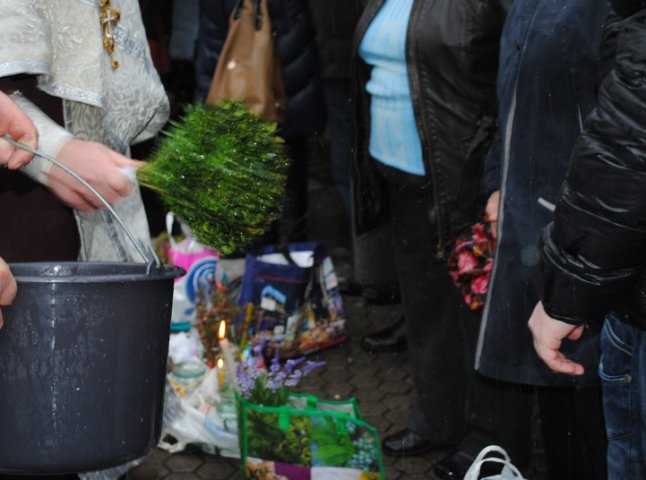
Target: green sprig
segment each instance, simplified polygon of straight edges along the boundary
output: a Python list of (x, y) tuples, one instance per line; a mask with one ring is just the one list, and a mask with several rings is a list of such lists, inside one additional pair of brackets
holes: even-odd
[(192, 229), (197, 240), (226, 254), (241, 250), (257, 236), (263, 234), (280, 215), (283, 202), (288, 161), (282, 140), (276, 135), (276, 124), (267, 122), (250, 112), (239, 102), (224, 102), (216, 107), (188, 106), (185, 114), (179, 122), (171, 122), (172, 128), (168, 131), (154, 154), (153, 159), (136, 173), (140, 183), (157, 192), (168, 208), (183, 219)]

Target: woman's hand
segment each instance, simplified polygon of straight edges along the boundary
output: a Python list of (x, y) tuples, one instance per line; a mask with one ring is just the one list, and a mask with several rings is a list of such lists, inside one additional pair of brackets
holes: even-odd
[[(62, 147), (57, 156), (58, 160), (88, 182), (111, 204), (115, 204), (123, 197), (129, 195), (132, 190), (133, 186), (129, 178), (121, 169), (127, 167), (136, 169), (142, 166), (143, 162), (130, 159), (99, 143), (75, 139), (71, 139)], [(75, 179), (59, 168), (53, 166), (49, 172), (48, 179), (48, 186), (64, 203), (73, 208), (83, 211), (88, 211), (105, 207), (103, 203), (91, 192)]]
[[(0, 91), (0, 135), (8, 135), (13, 139), (30, 147), (36, 150), (38, 139), (38, 133), (36, 128), (29, 118), (15, 103), (11, 98), (4, 93)], [(30, 153), (17, 148), (6, 141), (0, 139), (0, 164), (6, 165), (9, 169), (16, 169), (25, 165), (31, 161), (34, 156)]]
[(493, 238), (497, 238), (498, 218), (499, 207), (500, 197), (500, 190), (495, 190), (497, 191), (492, 192), (488, 200), (485, 208), (485, 212), (486, 218), (490, 223), (490, 232)]

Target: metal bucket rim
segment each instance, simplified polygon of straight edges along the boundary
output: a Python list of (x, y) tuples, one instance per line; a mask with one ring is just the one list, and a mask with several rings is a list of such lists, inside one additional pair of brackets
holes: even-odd
[[(112, 262), (85, 262), (77, 261), (53, 262), (20, 262), (10, 263), (9, 266), (18, 284), (23, 283), (36, 283), (87, 284), (156, 281), (176, 278), (183, 275), (187, 272), (181, 267), (169, 265), (163, 265), (163, 270), (153, 269), (149, 272), (146, 264), (140, 263)], [(137, 273), (112, 273), (84, 275), (45, 275), (41, 273), (48, 268), (53, 268), (57, 266), (72, 268), (77, 268), (85, 266), (106, 267), (112, 266), (124, 269), (132, 269)], [(41, 274), (21, 274), (19, 269), (30, 267), (37, 271), (40, 269)]]

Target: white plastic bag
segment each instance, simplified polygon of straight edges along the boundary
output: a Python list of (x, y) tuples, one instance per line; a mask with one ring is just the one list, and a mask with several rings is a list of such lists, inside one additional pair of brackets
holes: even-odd
[(172, 454), (184, 450), (188, 444), (198, 444), (205, 450), (212, 453), (216, 450), (223, 456), (240, 458), (237, 428), (237, 422), (234, 399), (223, 398), (219, 391), (216, 369), (209, 369), (200, 385), (193, 389), (187, 396), (180, 398), (170, 384), (167, 385), (164, 412), (164, 422), (161, 440), (158, 446)]
[(168, 355), (171, 365), (179, 364), (184, 362), (188, 362), (203, 358), (204, 349), (199, 336), (199, 332), (195, 328), (186, 331), (174, 333), (170, 336), (169, 343), (169, 351)]
[(173, 324), (189, 326), (195, 324), (197, 295), (201, 293), (206, 299), (210, 295), (216, 279), (222, 278), (222, 272), (217, 270), (219, 257), (218, 252), (196, 241), (192, 235), (192, 232), (188, 226), (180, 222), (185, 238), (179, 242), (175, 241), (171, 234), (175, 218), (173, 212), (166, 215), (166, 225), (170, 244), (168, 252), (169, 259), (173, 265), (184, 268), (187, 273), (183, 276), (175, 279), (171, 320)]
[[(495, 463), (503, 465), (501, 473), (497, 475), (486, 477), (480, 480), (525, 480), (521, 473), (512, 463), (508, 454), (502, 447), (495, 445), (491, 445), (483, 449), (477, 456), (465, 475), (463, 480), (478, 480), (482, 466), (486, 463)], [(495, 453), (495, 456), (490, 455)]]
[(356, 469), (333, 467), (312, 467), (311, 472), (311, 480), (360, 480), (364, 471)]
[(78, 475), (81, 480), (117, 480), (125, 474), (131, 469), (142, 463), (143, 458), (141, 458), (109, 469), (97, 471), (81, 473)]

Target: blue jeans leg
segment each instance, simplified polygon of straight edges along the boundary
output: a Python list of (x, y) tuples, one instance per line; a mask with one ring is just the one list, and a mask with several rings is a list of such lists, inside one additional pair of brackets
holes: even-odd
[(602, 382), (604, 410), (608, 440), (608, 480), (642, 480), (646, 478), (646, 383), (642, 377), (646, 371), (646, 332), (621, 322), (615, 314), (611, 313), (607, 317), (601, 335), (601, 359), (599, 367), (599, 374)]

